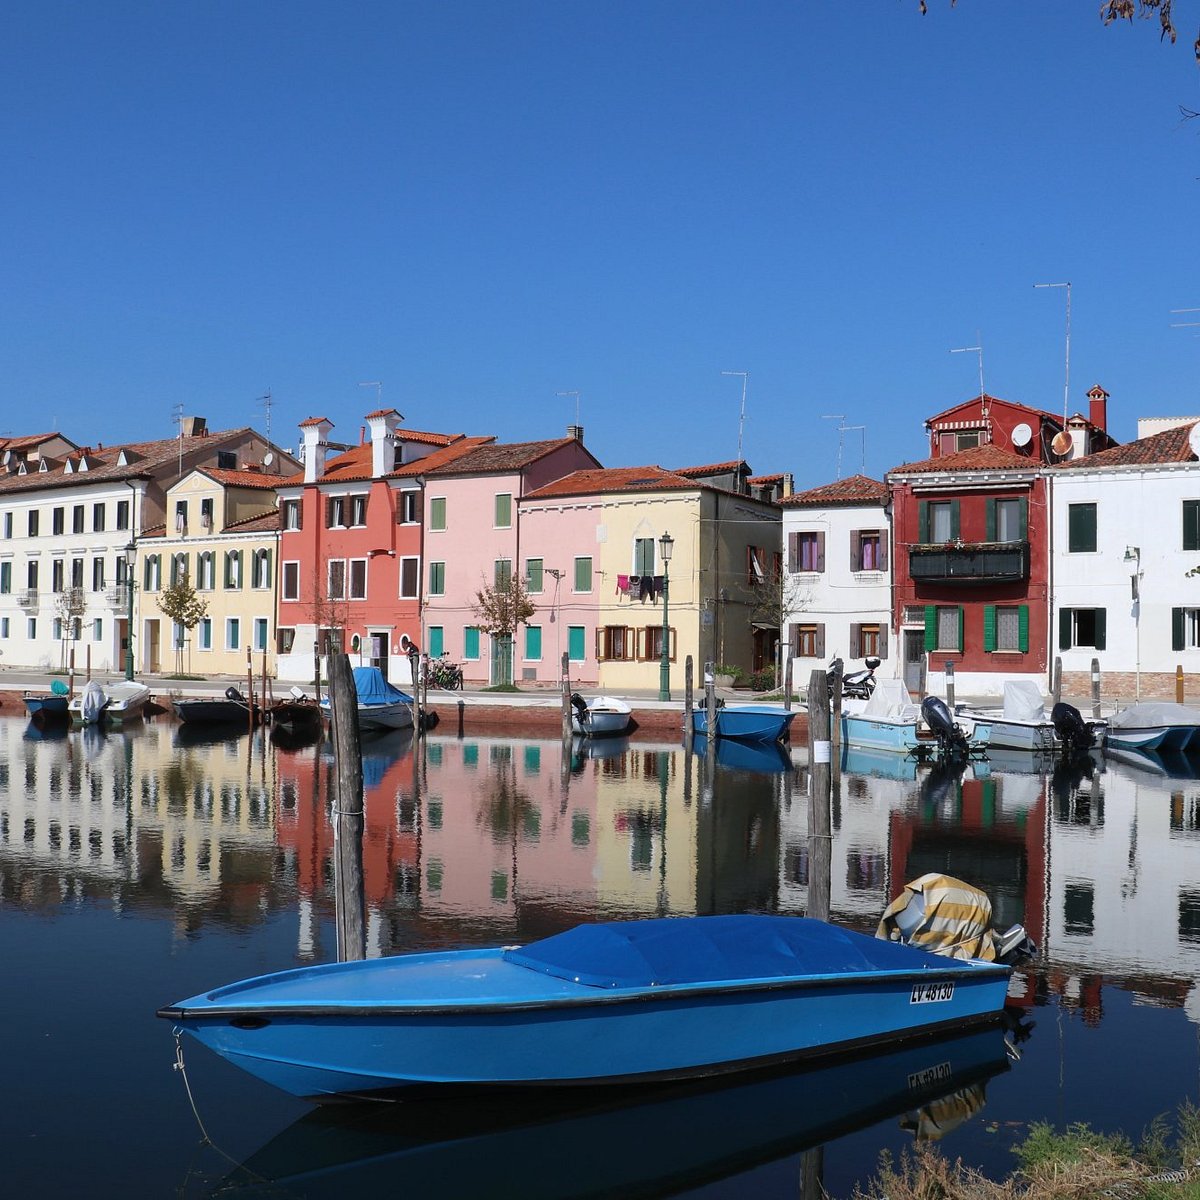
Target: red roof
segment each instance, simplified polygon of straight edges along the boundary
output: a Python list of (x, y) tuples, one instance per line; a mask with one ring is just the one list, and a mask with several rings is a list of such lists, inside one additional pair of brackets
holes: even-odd
[(495, 442), (491, 439), (471, 452), (442, 467), (428, 469), (423, 473), (452, 474), (480, 474), (516, 471), (532, 464), (557, 449), (579, 443), (573, 436), (547, 440), (508, 444)]
[[(403, 440), (434, 445), (439, 448), (422, 457), (385, 474), (384, 478), (405, 477), (424, 473), (442, 463), (449, 462), (481, 445), (494, 440), (490, 437), (468, 438), (461, 434), (442, 434), (403, 430)], [(370, 442), (364, 442), (328, 460), (322, 475), (317, 478), (316, 483), (349, 482), (363, 482), (372, 480), (372, 447)], [(304, 470), (276, 482), (276, 487), (292, 487), (304, 485), (305, 480)]]
[(1188, 423), (1138, 440), (1078, 458), (1054, 464), (1053, 469), (1062, 470), (1185, 463), (1197, 461), (1197, 457), (1191, 450), (1189, 438), (1195, 423)]
[(677, 468), (675, 473), (687, 476), (720, 474), (735, 471), (740, 467), (744, 465), (744, 461), (730, 460), (720, 463), (697, 466), (692, 466)]
[(607, 492), (675, 490), (696, 490), (704, 486), (678, 472), (669, 471), (657, 466), (602, 468), (579, 470), (529, 493), (524, 499), (540, 499), (561, 496), (589, 495)]
[(277, 474), (268, 474), (257, 470), (213, 468), (203, 467), (197, 469), (216, 482), (226, 486), (244, 487), (273, 490), (284, 482), (287, 477)]
[(898, 466), (889, 471), (888, 475), (911, 473), (949, 473), (965, 471), (995, 471), (999, 470), (1028, 471), (1039, 469), (1041, 464), (1038, 460), (1003, 449), (991, 443), (982, 445), (950, 454)]
[(886, 484), (863, 475), (858, 474), (835, 482), (782, 498), (779, 502), (783, 507), (806, 506), (822, 507), (827, 506), (887, 503), (888, 491)]

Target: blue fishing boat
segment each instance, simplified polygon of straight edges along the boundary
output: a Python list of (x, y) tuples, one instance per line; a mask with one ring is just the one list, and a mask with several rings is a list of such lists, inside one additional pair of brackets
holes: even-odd
[[(747, 742), (770, 743), (782, 740), (787, 734), (796, 712), (779, 706), (763, 705), (722, 705), (716, 706), (714, 736)], [(692, 718), (693, 733), (700, 736), (708, 736), (707, 710), (702, 706), (693, 709)]]
[(433, 952), (297, 969), (231, 984), (160, 1009), (158, 1014), (239, 1067), (286, 1092), (309, 1099), (383, 1098), (456, 1087), (537, 1087), (632, 1084), (721, 1075), (997, 1019), (1004, 1006), (1009, 968), (995, 963), (952, 959), (805, 918), (745, 915), (640, 920), (583, 925), (523, 947)]
[(1129, 750), (1156, 751), (1171, 753), (1200, 750), (1200, 708), (1163, 701), (1140, 701), (1115, 713), (1109, 718), (1107, 740), (1107, 746)]
[[(356, 696), (356, 710), (359, 727), (363, 730), (391, 730), (414, 727), (415, 700), (411, 696), (392, 685), (377, 667), (357, 667), (352, 670)], [(332, 714), (331, 698), (327, 697), (320, 701), (321, 714), (328, 720)]]
[(23, 700), (28, 715), (31, 719), (43, 721), (60, 719), (66, 721), (69, 717), (68, 707), (71, 689), (68, 684), (58, 679), (51, 681), (49, 693), (24, 693)]

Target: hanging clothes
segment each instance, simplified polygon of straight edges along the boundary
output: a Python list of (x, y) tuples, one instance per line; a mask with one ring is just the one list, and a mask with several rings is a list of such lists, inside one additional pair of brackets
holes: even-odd
[(630, 592), (630, 575), (618, 575), (616, 578), (616, 593), (628, 596)]

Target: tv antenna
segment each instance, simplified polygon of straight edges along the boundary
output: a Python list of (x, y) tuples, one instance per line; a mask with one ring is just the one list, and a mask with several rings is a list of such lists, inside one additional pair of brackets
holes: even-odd
[(184, 406), (181, 401), (172, 408), (172, 420), (177, 424), (178, 450), (178, 475), (182, 477), (183, 438)]
[[(1200, 327), (1200, 320), (1193, 320), (1181, 322), (1171, 322), (1170, 328)], [(1200, 313), (1200, 308), (1184, 308), (1180, 309), (1171, 310), (1172, 315), (1176, 315)]]
[(1066, 322), (1065, 345), (1065, 374), (1063, 416), (1064, 430), (1068, 417), (1069, 395), (1070, 336), (1071, 294), (1071, 285), (1069, 281), (1064, 283), (1056, 283), (1034, 284), (1034, 288), (1064, 288), (1066, 292)]
[(377, 392), (377, 407), (382, 408), (382, 381), (367, 381), (358, 383), (358, 387), (371, 388), (375, 388)]
[(264, 406), (266, 417), (266, 439), (269, 448), (272, 444), (271, 437), (271, 416), (273, 404), (274, 404), (272, 391), (269, 387), (265, 394), (258, 398), (258, 402)]
[(861, 473), (866, 475), (865, 458), (865, 425), (847, 426), (845, 422), (845, 416), (838, 414), (823, 415), (822, 419), (839, 420), (838, 430), (839, 436), (836, 479), (840, 479), (842, 471), (842, 460), (845, 432), (860, 431), (862, 436), (861, 441)]
[(748, 378), (748, 373), (744, 372), (723, 370), (720, 374), (728, 376), (739, 376), (743, 379), (739, 424), (737, 462), (739, 466), (743, 460), (743, 433), (745, 417), (745, 407)]
[(577, 390), (556, 391), (556, 396), (561, 398), (574, 397), (575, 401), (575, 425), (578, 426), (580, 422), (580, 392)]
[(982, 341), (977, 332), (977, 340), (979, 344), (969, 347), (950, 349), (950, 353), (974, 352), (978, 354), (980, 395), (982, 415), (985, 419), (988, 415), (988, 407), (986, 394), (984, 388), (983, 357)]

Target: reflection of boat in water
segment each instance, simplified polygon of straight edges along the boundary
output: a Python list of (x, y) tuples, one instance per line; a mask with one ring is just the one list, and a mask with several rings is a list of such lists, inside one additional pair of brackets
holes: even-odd
[(1109, 745), (1104, 754), (1108, 760), (1123, 764), (1139, 772), (1144, 772), (1157, 777), (1178, 780), (1191, 780), (1200, 778), (1200, 755), (1162, 747), (1156, 749), (1148, 748), (1135, 749), (1117, 745)]
[(315, 745), (323, 736), (323, 729), (319, 720), (313, 724), (292, 724), (271, 722), (270, 742), (283, 752), (290, 753)]
[(914, 757), (896, 754), (890, 750), (855, 746), (843, 741), (841, 759), (842, 773), (905, 781), (916, 780), (918, 762)]
[(1003, 1028), (994, 1026), (973, 1033), (909, 1044), (904, 1048), (827, 1063), (804, 1070), (743, 1077), (738, 1084), (676, 1085), (647, 1092), (581, 1092), (452, 1099), (399, 1106), (343, 1107), (316, 1110), (280, 1133), (226, 1177), (219, 1189), (221, 1196), (279, 1195), (281, 1186), (307, 1197), (371, 1194), (377, 1187), (419, 1196), (520, 1197), (524, 1199), (675, 1195), (796, 1154), (895, 1116), (920, 1137), (943, 1131), (952, 1097), (970, 1097), (972, 1109), (982, 1106), (986, 1081), (1010, 1069)]
[[(722, 768), (762, 774), (778, 774), (788, 772), (794, 768), (787, 748), (781, 742), (743, 742), (727, 738), (718, 738), (715, 744), (716, 761)], [(708, 745), (708, 739), (697, 735), (693, 735), (691, 751), (697, 755), (705, 755)]]
[[(390, 767), (412, 751), (414, 730), (410, 727), (405, 729), (365, 729), (360, 731), (360, 742), (364, 788), (370, 789), (379, 785)], [(331, 739), (321, 753), (322, 761), (335, 762)]]
[(571, 750), (571, 770), (576, 771), (582, 770), (588, 760), (598, 760), (619, 759), (629, 750), (630, 740), (628, 736), (613, 736), (598, 738), (577, 734), (572, 737)]
[(213, 722), (200, 721), (179, 724), (173, 731), (173, 745), (180, 747), (199, 747), (235, 743), (248, 733), (248, 719), (243, 712), (243, 723)]

